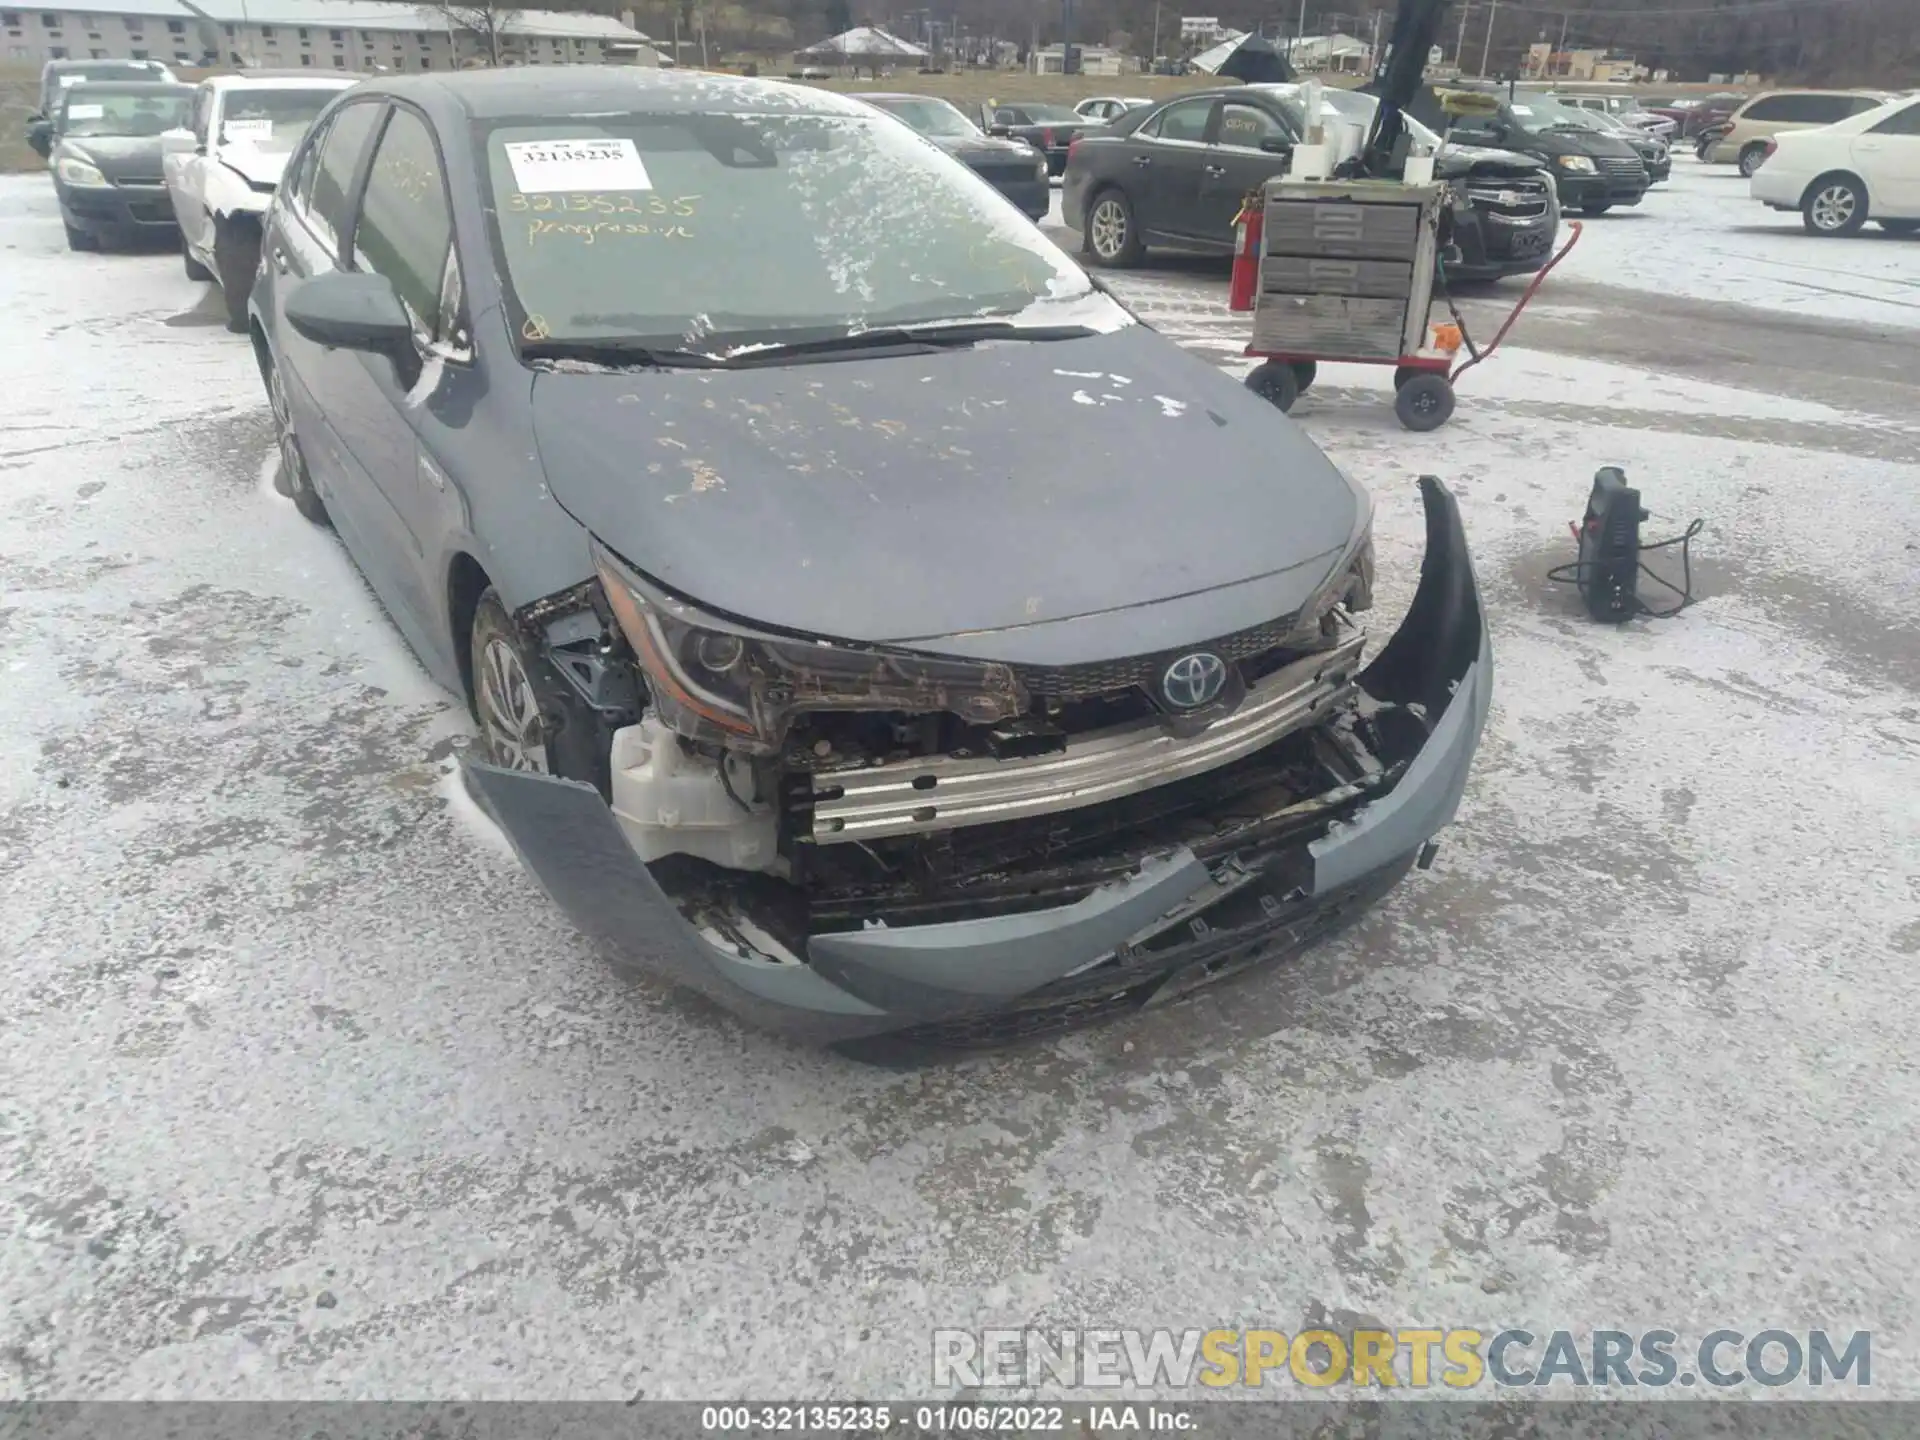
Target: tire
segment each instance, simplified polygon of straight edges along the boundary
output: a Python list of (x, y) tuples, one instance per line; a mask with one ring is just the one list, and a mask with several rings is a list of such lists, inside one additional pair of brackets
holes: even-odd
[(1269, 360), (1256, 367), (1248, 375), (1245, 382), (1248, 388), (1283, 412), (1290, 411), (1300, 392), (1297, 374), (1293, 366), (1286, 362)]
[(213, 279), (212, 272), (198, 262), (186, 248), (186, 244), (183, 238), (182, 245), (182, 255), (184, 274), (189, 281), (206, 282)]
[(1882, 219), (1875, 222), (1884, 232), (1897, 236), (1909, 236), (1920, 233), (1920, 220), (1891, 220)]
[(481, 749), (488, 763), (507, 769), (543, 774), (555, 774), (549, 738), (554, 728), (542, 702), (536, 677), (542, 673), (540, 663), (511, 620), (496, 590), (489, 586), (478, 602), (469, 639), (475, 715), (481, 732)]
[(1591, 217), (1597, 217), (1606, 214), (1612, 207), (1612, 202), (1608, 201), (1587, 202), (1581, 206), (1582, 214)]
[(1738, 159), (1739, 174), (1750, 179), (1765, 159), (1765, 145), (1760, 143), (1750, 143), (1741, 150)]
[(98, 237), (69, 225), (64, 225), (66, 242), (70, 251), (79, 252), (92, 252), (101, 249)]
[(1400, 366), (1395, 369), (1393, 381), (1396, 392), (1403, 388), (1413, 379), (1433, 372), (1419, 367), (1411, 366)]
[(1311, 388), (1317, 376), (1317, 361), (1295, 361), (1290, 363), (1295, 377), (1298, 392), (1303, 395)]
[(245, 334), (249, 328), (248, 303), (259, 264), (261, 239), (259, 231), (250, 226), (216, 221), (214, 252), (215, 268), (227, 312), (229, 331)]
[(1429, 372), (1410, 377), (1399, 389), (1395, 401), (1395, 412), (1403, 427), (1413, 432), (1426, 432), (1434, 430), (1445, 424), (1453, 413), (1455, 406), (1454, 390), (1449, 380), (1441, 375)]
[(280, 465), (275, 488), (290, 498), (301, 515), (314, 524), (330, 528), (331, 522), (323, 501), (314, 489), (301, 446), (292, 425), (288, 397), (277, 364), (268, 358), (264, 363), (269, 402), (275, 423)]
[(1861, 183), (1849, 176), (1824, 176), (1810, 186), (1803, 200), (1802, 211), (1804, 226), (1809, 233), (1822, 236), (1843, 237), (1858, 234), (1868, 219), (1868, 198)]
[(1083, 225), (1083, 251), (1098, 265), (1107, 268), (1130, 268), (1139, 264), (1146, 252), (1140, 240), (1131, 205), (1124, 192), (1115, 186), (1097, 192), (1089, 205)]

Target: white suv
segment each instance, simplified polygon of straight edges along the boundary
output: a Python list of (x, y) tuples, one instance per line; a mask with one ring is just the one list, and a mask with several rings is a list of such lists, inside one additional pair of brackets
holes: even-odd
[(1920, 232), (1920, 99), (1907, 98), (1820, 128), (1773, 136), (1751, 180), (1751, 195), (1776, 209), (1801, 211), (1807, 230), (1820, 235), (1854, 235), (1870, 218), (1895, 235)]
[(203, 80), (196, 93), (190, 128), (164, 135), (163, 173), (181, 231), (184, 265), (189, 279), (213, 280), (221, 286), (231, 329), (247, 329), (247, 302), (259, 261), (260, 218), (270, 203), (289, 155), (320, 112), (342, 91), (358, 83), (359, 76), (258, 71)]

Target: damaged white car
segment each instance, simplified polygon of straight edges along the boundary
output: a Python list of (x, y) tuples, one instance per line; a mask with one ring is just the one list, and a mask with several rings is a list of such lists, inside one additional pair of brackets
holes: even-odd
[(197, 86), (189, 126), (162, 136), (164, 179), (179, 226), (186, 274), (192, 280), (216, 282), (222, 291), (231, 329), (245, 332), (248, 298), (258, 265), (262, 217), (270, 203), (290, 154), (323, 108), (360, 78), (352, 75), (319, 76), (311, 72), (253, 72), (209, 78)]

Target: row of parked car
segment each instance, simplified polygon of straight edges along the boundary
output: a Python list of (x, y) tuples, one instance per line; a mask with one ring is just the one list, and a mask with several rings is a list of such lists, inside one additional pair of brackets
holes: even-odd
[[(1374, 574), (1371, 500), (1270, 403), (1139, 321), (977, 176), (868, 104), (825, 91), (664, 69), (523, 68), (374, 78), (337, 92), (295, 141), (243, 75), (192, 86), (103, 80), (66, 91), (51, 148), (70, 236), (102, 237), (78, 198), (120, 150), (207, 159), (262, 195), (258, 264), (239, 314), (272, 411), (280, 487), (307, 518), (332, 527), (427, 670), (473, 708), (479, 740), (462, 761), (469, 786), (567, 916), (624, 965), (697, 988), (749, 1018), (812, 1040), (878, 1047), (971, 1045), (1078, 1024), (1285, 955), (1346, 924), (1408, 873), (1455, 811), (1490, 703), (1491, 649), (1458, 507), (1437, 480), (1421, 481), (1429, 548), (1403, 634), (1362, 666)], [(265, 139), (281, 157), (275, 185), (231, 161)], [(1045, 159), (1012, 141), (1035, 185)]]

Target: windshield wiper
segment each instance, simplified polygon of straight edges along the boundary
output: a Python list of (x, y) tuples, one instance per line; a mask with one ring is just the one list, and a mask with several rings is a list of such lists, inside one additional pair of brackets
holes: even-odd
[(727, 368), (730, 362), (721, 356), (678, 348), (663, 348), (635, 341), (616, 339), (599, 339), (523, 341), (521, 348), (522, 357), (529, 360), (570, 360), (615, 367), (646, 368)]
[(1082, 325), (1020, 326), (1006, 321), (988, 321), (974, 323), (884, 326), (839, 336), (775, 344), (739, 351), (727, 358), (730, 365), (745, 366), (832, 357), (865, 351), (903, 351), (909, 353), (926, 353), (937, 349), (966, 347), (984, 340), (1056, 341), (1089, 337), (1096, 332)]

